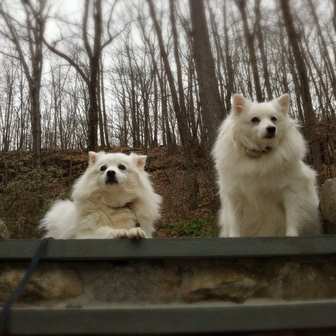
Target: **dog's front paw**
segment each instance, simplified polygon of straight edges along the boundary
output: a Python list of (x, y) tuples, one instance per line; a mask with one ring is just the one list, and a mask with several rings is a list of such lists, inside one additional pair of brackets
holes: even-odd
[(110, 238), (120, 239), (123, 238), (128, 238), (128, 230), (124, 229), (115, 229), (111, 232), (111, 236)]
[(295, 237), (299, 236), (299, 233), (297, 229), (292, 227), (290, 227), (286, 229), (286, 236), (291, 237)]
[(146, 233), (139, 227), (134, 227), (136, 228), (132, 228), (127, 231), (127, 237), (131, 239), (139, 239), (146, 238)]

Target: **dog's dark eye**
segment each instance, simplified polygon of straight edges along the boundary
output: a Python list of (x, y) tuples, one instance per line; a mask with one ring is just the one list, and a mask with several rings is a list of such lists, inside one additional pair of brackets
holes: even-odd
[(251, 120), (252, 123), (256, 124), (260, 122), (260, 119), (257, 117), (253, 117)]
[(272, 116), (271, 119), (272, 122), (276, 122), (277, 120), (278, 119), (274, 116)]
[(119, 164), (118, 167), (120, 170), (126, 170), (126, 166), (122, 164)]
[(100, 167), (100, 171), (104, 171), (108, 168), (106, 167), (108, 166), (104, 165)]

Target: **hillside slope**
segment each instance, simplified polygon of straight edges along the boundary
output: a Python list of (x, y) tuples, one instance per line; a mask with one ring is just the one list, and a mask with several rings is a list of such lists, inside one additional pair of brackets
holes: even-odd
[[(85, 169), (87, 165), (87, 154), (76, 152), (56, 153), (43, 153), (41, 168), (37, 169), (32, 168), (32, 159), (30, 153), (0, 153), (0, 216), (5, 222), (11, 238), (34, 238), (41, 237), (42, 233), (38, 231), (38, 223), (52, 202), (57, 199), (69, 197), (73, 182)], [(217, 232), (215, 221), (216, 214), (218, 207), (218, 201), (213, 180), (212, 164), (201, 151), (194, 153), (193, 167), (188, 169), (183, 155), (177, 151), (170, 154), (163, 147), (149, 151), (146, 169), (151, 174), (153, 183), (157, 192), (163, 196), (162, 218), (157, 224), (157, 237), (200, 237), (215, 236)]]

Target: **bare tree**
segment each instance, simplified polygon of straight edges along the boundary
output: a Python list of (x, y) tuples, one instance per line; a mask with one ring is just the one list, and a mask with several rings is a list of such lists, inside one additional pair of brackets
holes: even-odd
[(223, 3), (223, 12), (224, 32), (225, 54), (225, 60), (227, 72), (226, 81), (227, 92), (225, 102), (227, 111), (231, 111), (231, 97), (234, 92), (235, 88), (234, 87), (234, 73), (233, 69), (231, 53), (230, 48), (230, 44), (228, 34), (227, 13), (227, 3), (225, 0)]
[(300, 39), (297, 33), (294, 25), (293, 18), (290, 8), (289, 4), (289, 0), (283, 0), (280, 2), (280, 6), (288, 37), (290, 45), (292, 49), (300, 83), (300, 95), (301, 93), (303, 107), (305, 119), (305, 125), (307, 137), (311, 144), (312, 152), (312, 156), (314, 167), (318, 170), (320, 167), (321, 162), (320, 159), (320, 152), (319, 143), (316, 141), (314, 129), (316, 125), (316, 115), (315, 117), (312, 101), (309, 87), (307, 84), (309, 81), (303, 55), (302, 54), (302, 49), (300, 45)]
[[(231, 107), (231, 95), (238, 91), (262, 101), (289, 91), (292, 98), (291, 111), (302, 123), (312, 151), (311, 156), (315, 166), (319, 166), (319, 147), (324, 171), (326, 162), (333, 162), (330, 142), (333, 142), (332, 125), (336, 118), (336, 107), (333, 99), (336, 95), (335, 72), (335, 14), (336, 3), (332, 0), (325, 6), (314, 0), (307, 0), (303, 10), (297, 5), (290, 6), (288, 1), (273, 1), (274, 6), (260, 0), (249, 1), (233, 0), (218, 2), (195, 0), (185, 3), (171, 0), (167, 3), (144, 0), (137, 2), (125, 2), (94, 0), (83, 0), (83, 11), (79, 13), (79, 23), (62, 16), (62, 8), (53, 20), (60, 28), (60, 40), (44, 42), (55, 55), (47, 53), (49, 68), (43, 67), (41, 36), (45, 26), (49, 9), (55, 8), (53, 3), (46, 9), (45, 0), (38, 2), (19, 0), (13, 3), (3, 0), (0, 5), (0, 42), (3, 47), (0, 51), (0, 63), (2, 67), (0, 93), (2, 100), (0, 107), (0, 149), (5, 151), (13, 149), (26, 150), (82, 149), (118, 145), (145, 149), (163, 145), (173, 152), (181, 145), (185, 158), (184, 165), (189, 174), (196, 166), (192, 154), (199, 145), (210, 145), (222, 118)], [(114, 48), (105, 49), (120, 32), (122, 39)], [(125, 27), (112, 36), (112, 22), (114, 27)], [(285, 18), (283, 6), (288, 7)], [(189, 181), (191, 190), (195, 179)]]
[[(87, 86), (89, 99), (88, 118), (88, 149), (93, 150), (97, 149), (98, 112), (99, 102), (98, 90), (99, 82), (99, 69), (101, 56), (103, 49), (111, 43), (118, 34), (113, 36), (110, 32), (110, 27), (112, 19), (112, 15), (114, 6), (112, 7), (108, 21), (107, 27), (108, 37), (104, 42), (103, 39), (102, 0), (85, 0), (82, 22), (82, 38), (87, 57), (88, 57), (88, 68), (84, 66), (81, 62), (76, 62), (74, 59), (51, 44), (44, 39), (44, 42), (52, 52), (66, 60), (72, 66), (73, 66), (82, 78)], [(93, 41), (90, 43), (88, 27), (90, 4), (91, 4), (92, 13), (94, 25)]]
[(236, 0), (237, 6), (241, 14), (243, 25), (245, 41), (248, 47), (250, 62), (253, 74), (254, 83), (255, 87), (256, 97), (258, 101), (263, 101), (263, 95), (261, 87), (257, 64), (257, 60), (254, 43), (254, 34), (250, 30), (248, 23), (248, 19), (246, 10), (246, 6), (247, 2), (244, 0)]
[(2, 136), (0, 140), (0, 144), (3, 152), (8, 152), (11, 146), (13, 127), (13, 122), (14, 114), (13, 108), (14, 94), (15, 96), (14, 90), (15, 72), (15, 68), (12, 60), (11, 64), (7, 64), (4, 69), (5, 75), (6, 91), (5, 106), (3, 111), (2, 106), (0, 106), (0, 128), (2, 132)]
[[(172, 30), (173, 38), (174, 56), (176, 67), (177, 78), (178, 90), (179, 104), (180, 112), (183, 118), (187, 118), (187, 114), (185, 102), (183, 82), (182, 79), (182, 68), (180, 60), (179, 49), (179, 38), (177, 30), (176, 21), (176, 0), (170, 0), (169, 3), (170, 15), (170, 19)], [(191, 140), (190, 132), (189, 131), (187, 137)], [(184, 127), (187, 128), (186, 124)]]
[(333, 17), (332, 19), (335, 32), (336, 34), (336, 0), (334, 0), (333, 3)]
[(268, 63), (267, 58), (266, 49), (264, 45), (264, 39), (261, 22), (261, 11), (260, 6), (261, 0), (255, 0), (256, 25), (256, 34), (260, 51), (263, 68), (263, 72), (266, 90), (267, 92), (267, 96), (268, 100), (272, 100), (273, 96), (270, 81), (268, 67)]
[(100, 81), (100, 103), (99, 105), (102, 117), (103, 129), (104, 127), (103, 135), (105, 135), (104, 141), (107, 147), (110, 147), (109, 133), (108, 130), (108, 121), (106, 109), (105, 91), (104, 70), (104, 63), (101, 59), (100, 64), (100, 75), (99, 73)]
[[(23, 6), (25, 17), (25, 24), (23, 28), (24, 37), (22, 39), (19, 23), (4, 9), (3, 4), (0, 4), (0, 14), (3, 18), (8, 30), (8, 37), (15, 47), (18, 59), (22, 65), (29, 87), (31, 125), (32, 129), (34, 163), (39, 164), (41, 149), (41, 120), (40, 99), (41, 79), (43, 64), (43, 36), (45, 28), (47, 15), (46, 10), (46, 0), (39, 1), (35, 7), (29, 0), (21, 1)], [(28, 53), (25, 52), (25, 47), (22, 40), (27, 40)]]
[(327, 44), (322, 31), (318, 16), (316, 12), (316, 10), (312, 0), (308, 0), (308, 4), (317, 29), (318, 37), (321, 43), (320, 49), (322, 56), (322, 57), (325, 63), (327, 72), (330, 77), (331, 84), (334, 89), (334, 95), (336, 99), (336, 79), (335, 68), (332, 63), (329, 53)]
[(181, 141), (183, 145), (189, 145), (191, 137), (189, 129), (187, 126), (186, 114), (183, 114), (183, 109), (181, 109), (173, 75), (166, 50), (165, 49), (161, 28), (158, 21), (156, 17), (155, 8), (152, 0), (146, 0), (149, 6), (150, 14), (154, 24), (154, 28), (156, 32), (159, 44), (160, 51), (166, 74), (170, 90), (172, 96), (172, 100), (175, 114), (177, 121)]
[(207, 25), (203, 0), (190, 0), (189, 3), (192, 26), (193, 46), (193, 50), (198, 78), (198, 81), (200, 93), (200, 99), (202, 111), (202, 115), (206, 128), (208, 141), (208, 145), (211, 146), (214, 142), (218, 125), (225, 111), (224, 107), (221, 102), (218, 88), (218, 84), (215, 72), (215, 67), (210, 45), (209, 36)]

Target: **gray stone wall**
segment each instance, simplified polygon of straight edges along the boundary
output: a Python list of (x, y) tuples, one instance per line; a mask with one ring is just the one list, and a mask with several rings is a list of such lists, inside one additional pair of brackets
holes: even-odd
[[(86, 263), (42, 264), (34, 274), (20, 303), (59, 305), (81, 305), (119, 303), (165, 303), (188, 302), (224, 301), (242, 303), (252, 299), (283, 300), (300, 300), (336, 298), (336, 257), (330, 257), (261, 258), (257, 259), (215, 260), (178, 260), (144, 261), (96, 262)], [(16, 286), (24, 269), (23, 265), (12, 264), (0, 266), (0, 300), (3, 301)]]

